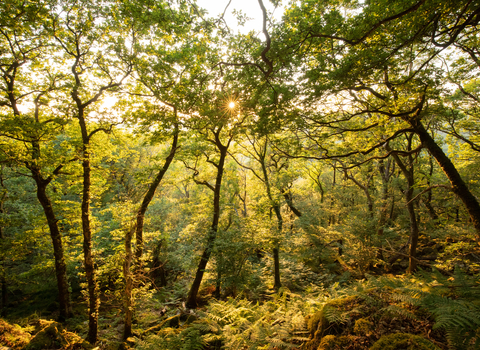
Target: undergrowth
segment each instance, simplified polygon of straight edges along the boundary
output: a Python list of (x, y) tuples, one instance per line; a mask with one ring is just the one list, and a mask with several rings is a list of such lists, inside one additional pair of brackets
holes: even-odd
[[(357, 342), (351, 349), (368, 349), (381, 337), (396, 331), (396, 329), (381, 326), (382, 322), (392, 326), (402, 322), (401, 326), (417, 336), (422, 336), (438, 343), (448, 343), (448, 348), (456, 350), (472, 350), (480, 348), (480, 280), (456, 270), (453, 276), (444, 276), (438, 272), (420, 272), (414, 276), (380, 277), (369, 276), (364, 280), (345, 286), (334, 285), (315, 295), (300, 295), (284, 290), (264, 301), (251, 302), (240, 297), (223, 300), (213, 300), (202, 310), (196, 311), (194, 323), (184, 322), (174, 326), (169, 325), (137, 342), (137, 349), (146, 350), (180, 349), (185, 350), (240, 349), (316, 349), (324, 336)], [(323, 328), (318, 325), (324, 321)]]
[(308, 305), (302, 297), (284, 290), (267, 301), (262, 303), (258, 302), (254, 303), (239, 297), (221, 301), (213, 301), (209, 303), (205, 310), (198, 312), (199, 320), (175, 330), (171, 328), (164, 328), (155, 335), (149, 336), (139, 344), (138, 349), (147, 350), (179, 349), (183, 350), (214, 349), (284, 349), (296, 348), (309, 338), (305, 338), (306, 332), (305, 316), (309, 313)]

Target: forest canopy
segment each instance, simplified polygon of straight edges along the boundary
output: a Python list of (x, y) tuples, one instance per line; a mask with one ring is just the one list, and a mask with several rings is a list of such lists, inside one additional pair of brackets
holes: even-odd
[(230, 1), (220, 5), (225, 10), (215, 18), (193, 0), (33, 0), (10, 0), (0, 7), (0, 273), (1, 297), (0, 345), (13, 349), (407, 349), (480, 349), (480, 110), (480, 1), (467, 0), (349, 0), (257, 1), (263, 24), (259, 32), (237, 30), (248, 21), (248, 15), (236, 10), (237, 24), (224, 20)]

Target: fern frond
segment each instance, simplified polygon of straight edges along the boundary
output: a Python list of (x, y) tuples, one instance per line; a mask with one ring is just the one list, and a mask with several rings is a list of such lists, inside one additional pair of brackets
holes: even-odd
[(386, 312), (392, 315), (397, 315), (414, 320), (418, 320), (418, 318), (415, 314), (408, 310), (400, 306), (394, 305), (390, 305), (382, 309)]
[(337, 309), (329, 306), (330, 305), (326, 305), (323, 309), (323, 313), (327, 320), (332, 323), (342, 324), (346, 323), (349, 319), (349, 312), (341, 312)]

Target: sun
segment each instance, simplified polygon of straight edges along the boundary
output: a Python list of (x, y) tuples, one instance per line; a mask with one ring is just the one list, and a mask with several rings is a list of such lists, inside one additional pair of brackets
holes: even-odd
[(234, 95), (228, 95), (224, 100), (221, 107), (222, 110), (225, 115), (235, 115), (237, 114), (240, 107), (240, 104), (237, 97)]

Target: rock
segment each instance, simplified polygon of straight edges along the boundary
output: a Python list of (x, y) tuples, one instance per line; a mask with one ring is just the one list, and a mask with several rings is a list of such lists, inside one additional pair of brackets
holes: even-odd
[(35, 326), (38, 331), (30, 341), (24, 348), (24, 350), (33, 350), (56, 349), (92, 349), (93, 347), (86, 341), (74, 333), (65, 331), (60, 323), (54, 321), (38, 320)]
[(317, 350), (331, 350), (348, 348), (348, 347), (352, 342), (352, 341), (349, 336), (340, 336), (328, 335), (324, 337), (323, 337)]
[[(23, 349), (27, 350), (57, 349), (67, 346), (68, 342), (63, 334), (63, 326), (59, 323), (52, 321), (46, 321), (50, 323), (47, 325), (43, 322), (39, 322), (45, 325), (31, 340), (29, 344)], [(41, 324), (37, 325), (41, 327)]]

